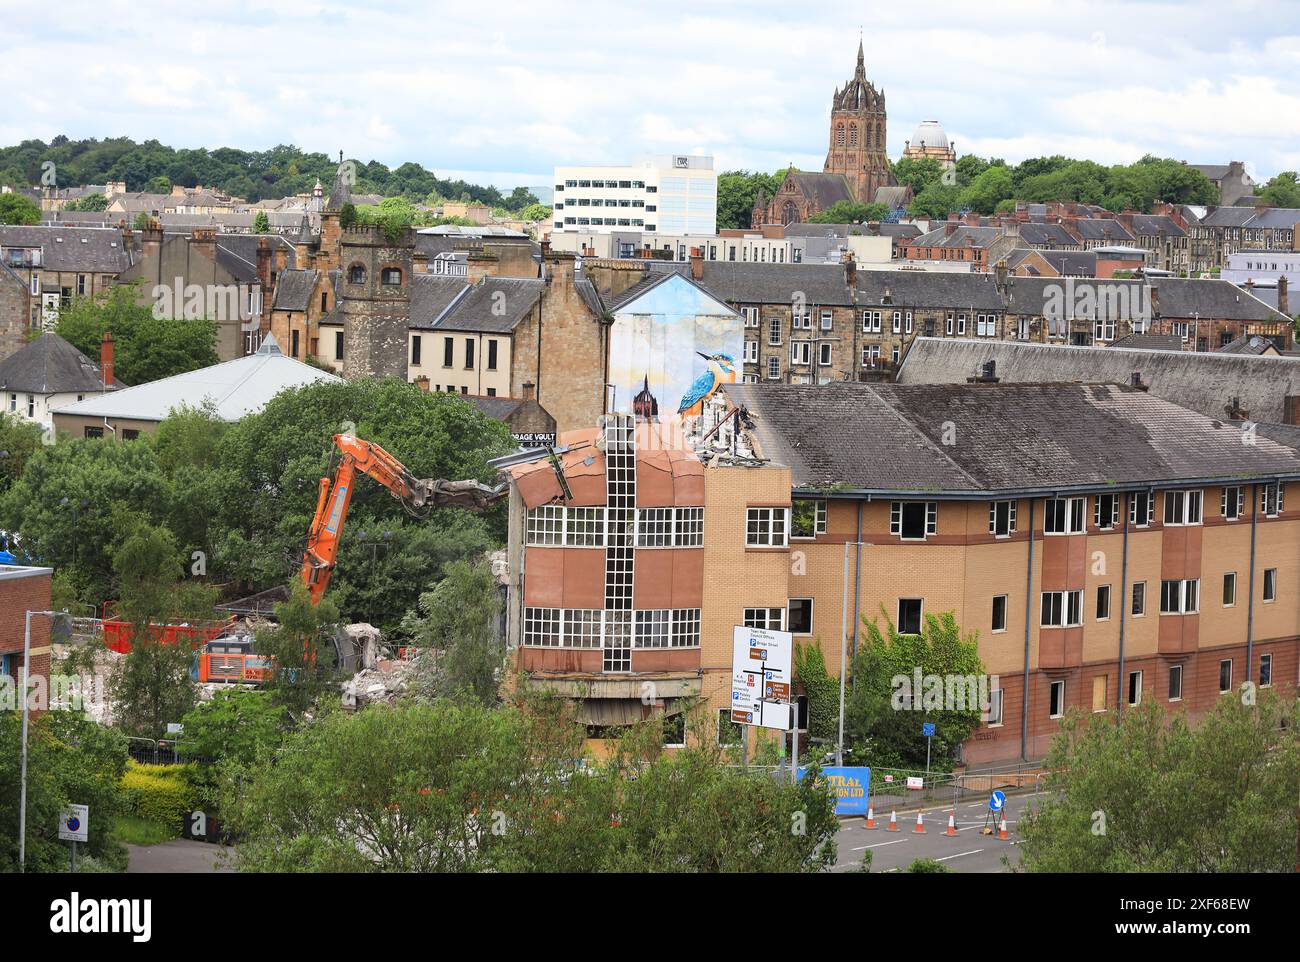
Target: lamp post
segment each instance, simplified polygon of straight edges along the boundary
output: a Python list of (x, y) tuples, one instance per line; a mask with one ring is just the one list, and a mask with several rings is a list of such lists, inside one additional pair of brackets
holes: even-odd
[[(842, 604), (842, 624), (839, 681), (839, 704), (838, 735), (836, 751), (836, 766), (843, 767), (845, 712), (846, 649), (848, 644), (849, 564), (851, 547), (872, 547), (872, 542), (856, 541), (845, 541), (844, 546)], [(855, 583), (860, 580), (860, 570), (855, 572)], [(858, 628), (855, 622), (855, 635)]]
[(22, 704), (21, 713), (21, 745), (19, 835), (19, 872), (25, 874), (27, 781), (29, 716), (28, 703), (28, 682), (30, 674), (31, 621), (34, 615), (55, 618), (65, 615), (65, 612), (27, 610), (25, 614), (25, 625), (23, 654), (22, 677), (19, 687)]

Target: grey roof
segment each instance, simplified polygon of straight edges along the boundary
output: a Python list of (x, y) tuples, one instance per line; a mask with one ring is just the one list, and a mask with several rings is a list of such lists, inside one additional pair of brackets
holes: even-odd
[[(100, 367), (66, 340), (54, 333), (48, 331), (0, 362), (0, 389), (37, 394), (76, 393), (100, 392), (104, 390)], [(115, 380), (113, 388), (122, 387), (121, 383)]]
[(1073, 225), (1084, 241), (1130, 242), (1135, 239), (1133, 235), (1122, 222), (1112, 218), (1081, 218)]
[(706, 260), (702, 263), (703, 273), (700, 285), (714, 296), (731, 304), (791, 304), (797, 292), (801, 292), (807, 304), (817, 306), (849, 306), (853, 301), (845, 280), (845, 269), (840, 265), (754, 263)]
[(280, 273), (277, 279), (272, 309), (299, 312), (306, 312), (309, 307), (312, 294), (320, 277), (319, 270), (309, 270), (289, 269)]
[(855, 199), (846, 178), (840, 174), (813, 172), (793, 171), (792, 175), (802, 193), (816, 204), (819, 209), (825, 210), (840, 202), (851, 202)]
[(1247, 335), (1243, 334), (1218, 349), (1218, 353), (1255, 355), (1264, 355), (1271, 350), (1280, 352), (1273, 340), (1262, 336), (1253, 334)]
[(859, 270), (857, 274), (858, 308), (888, 307), (892, 304), (902, 308), (946, 308), (1002, 311), (1003, 305), (993, 273), (963, 273), (943, 271), (885, 271)]
[[(1071, 287), (1078, 292), (1091, 285), (1106, 291), (1131, 291), (1130, 303), (1145, 304), (1148, 294), (1137, 289), (1148, 285), (1152, 290), (1150, 305), (1153, 314), (1159, 317), (1195, 320), (1234, 320), (1287, 322), (1287, 318), (1257, 298), (1226, 280), (1165, 277), (1143, 278), (1075, 278)], [(1050, 296), (1059, 292), (1062, 283), (1059, 279), (1012, 276), (1006, 282), (1006, 310), (1011, 313), (1040, 315)], [(1108, 293), (1097, 293), (1097, 303), (1109, 303)], [(1049, 300), (1060, 300), (1059, 295)]]
[(1252, 228), (1293, 229), (1300, 220), (1300, 209), (1286, 208), (1268, 208), (1257, 213), (1244, 226)]
[(97, 273), (119, 273), (131, 265), (130, 256), (123, 248), (122, 235), (119, 229), (111, 227), (72, 227), (48, 225), (31, 226), (0, 225), (0, 247), (42, 248), (42, 269), (58, 271), (75, 271)]
[(1210, 352), (1133, 350), (1120, 347), (1083, 347), (999, 341), (918, 337), (911, 345), (898, 371), (899, 384), (958, 384), (979, 373), (985, 361), (996, 361), (996, 374), (1002, 382), (1020, 383), (1071, 382), (1129, 384), (1137, 371), (1151, 394), (1211, 417), (1225, 418), (1234, 397), (1253, 420), (1285, 422), (1285, 396), (1300, 394), (1300, 358), (1225, 354)]
[(1254, 216), (1254, 207), (1223, 206), (1209, 213), (1201, 220), (1201, 225), (1207, 227), (1241, 227)]
[(963, 248), (969, 246), (977, 248), (991, 246), (1003, 237), (1004, 231), (999, 227), (977, 227), (958, 223), (951, 235), (945, 236), (948, 223), (909, 242), (912, 246), (929, 247)]
[(595, 317), (603, 317), (607, 310), (593, 282), (585, 277), (575, 277), (574, 286), (576, 292)]
[(1228, 164), (1189, 164), (1188, 166), (1200, 171), (1208, 178), (1215, 181), (1220, 180), (1227, 174), (1230, 168)]
[(874, 203), (884, 204), (893, 209), (901, 209), (907, 205), (911, 197), (911, 189), (905, 185), (887, 185), (878, 187), (874, 198)]
[(1167, 235), (1177, 237), (1187, 236), (1187, 231), (1181, 227), (1171, 218), (1166, 215), (1146, 214), (1137, 213), (1132, 216), (1132, 233), (1138, 236), (1162, 236)]
[(833, 382), (824, 385), (738, 384), (723, 386), (730, 399), (746, 409), (765, 456), (790, 467), (795, 488), (835, 488), (842, 492), (974, 495), (985, 493), (1048, 493), (1070, 490), (1157, 486), (1247, 478), (1300, 477), (1300, 452), (1265, 438), (1244, 446), (1238, 427), (1180, 407), (1143, 391), (1111, 384), (914, 385), (910, 386)]
[(1055, 223), (1024, 223), (1019, 226), (1019, 235), (1022, 242), (1035, 246), (1041, 246), (1052, 245), (1060, 247), (1067, 246), (1078, 246), (1080, 241), (1075, 239), (1066, 229), (1063, 225)]
[(212, 366), (90, 398), (55, 410), (54, 414), (156, 421), (164, 420), (171, 411), (184, 405), (199, 406), (209, 399), (215, 404), (217, 417), (227, 421), (236, 421), (249, 414), (258, 412), (276, 395), (285, 390), (321, 381), (341, 382), (335, 375), (282, 355), (273, 336), (267, 335), (257, 353)]
[(1112, 342), (1110, 348), (1125, 348), (1137, 350), (1146, 350), (1181, 351), (1183, 347), (1182, 339), (1177, 335), (1164, 335), (1132, 333), (1121, 337)]
[[(485, 277), (480, 282), (468, 287), (430, 325), (432, 329), (441, 330), (503, 334), (510, 333), (537, 303), (545, 287), (543, 280), (531, 278)], [(463, 279), (457, 279), (463, 285)]]
[(465, 293), (470, 285), (467, 278), (423, 273), (413, 273), (412, 278), (410, 321), (412, 327), (423, 328), (431, 326), (459, 296)]

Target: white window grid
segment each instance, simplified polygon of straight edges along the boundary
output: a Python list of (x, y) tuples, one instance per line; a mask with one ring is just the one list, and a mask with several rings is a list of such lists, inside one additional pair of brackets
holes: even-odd
[(527, 518), (526, 544), (539, 546), (559, 545), (563, 543), (564, 519), (565, 509), (561, 506), (545, 505), (529, 510)]
[(1221, 514), (1225, 519), (1232, 520), (1239, 519), (1244, 508), (1244, 490), (1242, 486), (1224, 487), (1221, 493)]
[(872, 368), (880, 366), (881, 362), (881, 350), (880, 345), (868, 345), (863, 347), (862, 354), (862, 366), (865, 368)]
[(635, 626), (634, 647), (645, 649), (660, 649), (669, 647), (671, 615), (671, 609), (647, 609), (634, 611)]
[(819, 345), (819, 366), (831, 366), (832, 362), (832, 344), (824, 342)]
[(701, 610), (697, 608), (673, 609), (670, 646), (674, 648), (696, 648), (700, 646), (701, 630)]
[(1199, 609), (1199, 579), (1167, 579), (1161, 581), (1161, 614), (1182, 614), (1197, 613)]
[(1164, 523), (1171, 526), (1198, 525), (1202, 523), (1203, 494), (1202, 490), (1165, 491), (1164, 512)]
[[(1057, 535), (1066, 534), (1078, 534), (1084, 531), (1084, 523), (1086, 499), (1079, 497), (1070, 498), (1050, 498), (1046, 500), (1044, 524), (1044, 533)], [(1053, 519), (1052, 513), (1058, 506), (1063, 516), (1059, 519)]]
[(1017, 501), (1013, 500), (990, 502), (989, 533), (997, 535), (1003, 534), (997, 531), (997, 518), (999, 506), (1006, 505), (1007, 523), (1007, 530), (1005, 534), (1009, 535), (1017, 530)]
[(1260, 503), (1260, 510), (1266, 517), (1276, 517), (1284, 511), (1284, 485), (1279, 483), (1265, 485), (1261, 488)]
[(746, 545), (753, 547), (785, 547), (788, 527), (788, 508), (747, 508)]
[(701, 547), (703, 542), (703, 506), (696, 507), (680, 507), (675, 509), (675, 547)]
[(774, 346), (779, 346), (782, 342), (781, 319), (777, 316), (769, 317), (768, 336), (768, 344)]
[(829, 331), (833, 329), (833, 312), (828, 309), (822, 309), (820, 313), (820, 322), (822, 331)]
[(1071, 591), (1042, 591), (1040, 618), (1040, 627), (1076, 627), (1082, 624), (1082, 590)]
[(777, 380), (780, 376), (780, 358), (771, 355), (768, 359), (768, 366), (767, 375), (768, 379)]
[(1154, 521), (1154, 506), (1155, 498), (1153, 493), (1148, 491), (1138, 491), (1130, 495), (1130, 523), (1140, 527), (1148, 526)]
[[(791, 537), (800, 538), (814, 537), (819, 534), (824, 534), (827, 529), (827, 502), (823, 499), (811, 499), (805, 500), (801, 499), (800, 504), (811, 504), (813, 508), (813, 534), (796, 535), (791, 531)], [(792, 530), (793, 528), (793, 516), (792, 518)]]
[(673, 543), (673, 508), (642, 508), (637, 510), (637, 547), (671, 547)]
[(881, 333), (882, 312), (873, 310), (865, 310), (861, 312), (862, 329), (863, 333)]
[(562, 642), (562, 617), (560, 609), (533, 607), (525, 607), (524, 615), (523, 645), (529, 647), (560, 647)]
[[(925, 532), (926, 536), (937, 534), (937, 502), (925, 502)], [(891, 534), (902, 537), (902, 514), (904, 502), (896, 501), (891, 503)]]
[(565, 507), (553, 505), (546, 505), (529, 510), (527, 517), (526, 544), (534, 546), (604, 547), (605, 542), (605, 507)]
[[(1118, 507), (1119, 501), (1119, 495), (1097, 495), (1094, 500), (1094, 525), (1100, 529), (1107, 529), (1114, 528), (1118, 521), (1119, 511)], [(1103, 510), (1104, 505), (1108, 502), (1109, 506), (1108, 510)]]
[(747, 363), (757, 363), (759, 359), (759, 343), (755, 340), (746, 340), (744, 347), (744, 361)]
[(756, 306), (747, 306), (740, 309), (744, 318), (744, 326), (748, 328), (759, 328), (759, 308)]
[(562, 637), (564, 646), (573, 648), (590, 649), (600, 649), (602, 644), (604, 612), (600, 609), (563, 609)]
[(785, 607), (746, 607), (743, 613), (743, 627), (771, 630), (785, 630), (786, 611)]

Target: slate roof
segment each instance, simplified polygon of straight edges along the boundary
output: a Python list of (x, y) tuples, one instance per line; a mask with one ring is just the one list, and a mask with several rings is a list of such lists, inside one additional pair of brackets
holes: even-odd
[(42, 270), (117, 274), (131, 265), (130, 255), (123, 248), (121, 231), (112, 227), (72, 227), (48, 225), (0, 225), (0, 247), (42, 248)]
[(1058, 247), (1071, 246), (1078, 246), (1081, 242), (1075, 239), (1061, 224), (1053, 223), (1024, 223), (1019, 226), (1019, 235), (1022, 242), (1035, 246), (1053, 245)]
[(999, 227), (974, 227), (960, 223), (950, 236), (945, 236), (946, 224), (910, 241), (910, 246), (927, 247), (963, 248), (968, 246), (979, 248), (991, 246), (1003, 237), (1004, 231)]
[(1201, 220), (1201, 225), (1207, 227), (1241, 227), (1254, 216), (1254, 207), (1224, 206), (1209, 213)]
[(257, 353), (219, 364), (83, 400), (55, 410), (53, 414), (161, 421), (173, 410), (183, 405), (199, 406), (208, 398), (215, 404), (217, 416), (226, 421), (235, 421), (260, 410), (280, 391), (322, 381), (341, 382), (335, 375), (282, 355), (274, 336), (266, 335)]
[(857, 274), (858, 308), (890, 308), (884, 299), (887, 291), (891, 303), (902, 308), (946, 308), (1002, 311), (1003, 305), (993, 273), (963, 273), (943, 271), (891, 271), (859, 270)]
[[(1145, 303), (1146, 295), (1137, 293), (1136, 288), (1148, 284), (1155, 293), (1151, 297), (1151, 311), (1158, 317), (1194, 320), (1201, 319), (1268, 321), (1288, 321), (1286, 317), (1256, 297), (1226, 280), (1165, 277), (1153, 277), (1145, 279), (1108, 278), (1104, 279), (1078, 278), (1073, 280), (1072, 287), (1077, 293), (1089, 284), (1110, 290), (1129, 288), (1133, 292), (1130, 296), (1130, 304)], [(1044, 306), (1048, 301), (1049, 287), (1060, 288), (1062, 281), (1058, 279), (1011, 276), (1006, 281), (1006, 310), (1011, 313), (1041, 315)], [(1098, 294), (1099, 302), (1106, 296)]]
[(1122, 222), (1111, 218), (1082, 218), (1074, 225), (1082, 240), (1087, 241), (1121, 242), (1125, 243), (1132, 242), (1135, 238)]
[(1132, 233), (1138, 236), (1165, 236), (1182, 237), (1187, 236), (1187, 231), (1181, 227), (1171, 218), (1166, 215), (1146, 214), (1137, 213), (1132, 216)]
[[(100, 367), (66, 340), (54, 333), (48, 331), (0, 362), (0, 389), (8, 391), (42, 394), (103, 392), (104, 388)], [(122, 387), (122, 383), (114, 379), (114, 388)]]
[[(545, 287), (543, 280), (531, 278), (484, 277), (479, 283), (469, 286), (430, 325), (430, 329), (502, 334), (509, 334), (537, 303)], [(446, 290), (431, 295), (435, 297), (445, 296)], [(463, 285), (464, 279), (454, 279)]]
[(308, 270), (291, 269), (280, 272), (277, 279), (272, 310), (303, 312), (308, 310), (312, 295), (320, 276), (319, 270)]
[(851, 202), (855, 199), (846, 178), (841, 174), (794, 171), (792, 175), (802, 193), (816, 204), (819, 209), (825, 210), (840, 202)]
[(413, 273), (411, 279), (412, 285), (410, 315), (411, 328), (426, 328), (432, 325), (455, 300), (459, 296), (465, 293), (470, 286), (467, 278), (423, 273)]
[(1033, 494), (1277, 477), (1300, 478), (1300, 452), (1265, 438), (1243, 446), (1238, 426), (1194, 412), (1137, 389), (1097, 384), (896, 385), (832, 382), (824, 385), (758, 384), (724, 385), (729, 398), (746, 409), (765, 456), (790, 467), (795, 487), (863, 493), (928, 495)]
[(791, 304), (796, 292), (802, 292), (807, 304), (822, 306), (847, 306), (852, 304), (851, 294), (845, 282), (845, 272), (841, 265), (809, 264), (776, 264), (705, 260), (702, 265), (703, 273), (700, 285), (716, 297), (731, 304)]
[(1133, 333), (1121, 337), (1112, 342), (1110, 348), (1125, 348), (1137, 350), (1146, 350), (1181, 351), (1183, 347), (1182, 338), (1176, 335), (1162, 335)]
[(1259, 335), (1241, 335), (1218, 349), (1218, 353), (1257, 355), (1263, 355), (1271, 351), (1278, 351), (1277, 345), (1271, 340)]
[(1285, 396), (1300, 394), (1300, 358), (1179, 351), (1134, 350), (1120, 347), (1083, 347), (969, 339), (917, 337), (902, 360), (897, 377), (899, 384), (957, 384), (979, 373), (985, 361), (996, 361), (996, 376), (1004, 383), (1076, 382), (1130, 384), (1132, 374), (1139, 371), (1151, 394), (1213, 418), (1225, 418), (1234, 397), (1253, 420), (1285, 422)]

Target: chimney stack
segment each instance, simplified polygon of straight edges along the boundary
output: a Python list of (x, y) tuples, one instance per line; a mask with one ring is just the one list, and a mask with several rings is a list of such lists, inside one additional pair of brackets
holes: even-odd
[(111, 331), (105, 331), (101, 340), (101, 370), (102, 384), (106, 390), (112, 387), (114, 380), (114, 340)]
[(530, 381), (522, 383), (522, 400), (533, 400), (535, 397), (535, 383)]
[(698, 247), (692, 247), (690, 250), (690, 266), (692, 279), (700, 282), (703, 278), (703, 260), (702, 249)]
[(1277, 283), (1277, 302), (1279, 312), (1290, 317), (1289, 303), (1288, 282), (1287, 276), (1284, 273), (1279, 275)]
[(421, 375), (416, 378), (414, 382), (418, 389), (424, 392), (430, 392), (430, 378), (426, 375)]
[(856, 261), (852, 250), (845, 253), (843, 261), (845, 283), (846, 287), (851, 291), (856, 287), (857, 273)]

